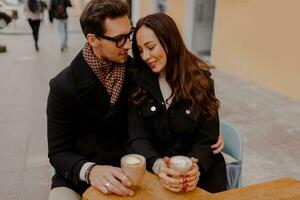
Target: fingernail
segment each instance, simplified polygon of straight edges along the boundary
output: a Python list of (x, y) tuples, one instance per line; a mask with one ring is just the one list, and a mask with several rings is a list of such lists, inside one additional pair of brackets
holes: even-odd
[(134, 194), (134, 192), (130, 191), (129, 194), (129, 196), (133, 196)]

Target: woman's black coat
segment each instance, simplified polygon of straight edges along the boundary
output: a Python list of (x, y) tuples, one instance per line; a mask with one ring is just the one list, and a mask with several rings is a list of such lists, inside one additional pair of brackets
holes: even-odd
[[(221, 154), (214, 155), (210, 145), (217, 143), (219, 132), (219, 117), (210, 118), (204, 117), (199, 117), (196, 122), (192, 117), (190, 110), (184, 104), (172, 102), (168, 109), (165, 108), (164, 101), (160, 90), (157, 76), (149, 70), (144, 69), (133, 76), (133, 82), (146, 90), (149, 96), (145, 102), (138, 106), (132, 105), (128, 115), (129, 125), (129, 134), (128, 151), (132, 153), (138, 153), (144, 155), (147, 160), (147, 169), (151, 171), (154, 163), (157, 158), (163, 158), (164, 156), (183, 155), (190, 157), (194, 157), (200, 159), (198, 164), (201, 174), (198, 186), (211, 192), (218, 192), (226, 189), (226, 172), (224, 159)], [(213, 81), (210, 77), (210, 72), (205, 72), (210, 80), (212, 88), (212, 92), (214, 92), (213, 85)]]
[[(62, 186), (71, 188), (81, 194), (88, 186), (85, 182), (79, 180), (79, 173), (82, 166), (86, 161), (107, 165), (119, 166), (119, 160), (126, 152), (125, 147), (128, 137), (127, 104), (129, 88), (127, 74), (124, 82), (121, 95), (116, 103), (112, 107), (110, 104), (110, 97), (105, 88), (92, 71), (84, 59), (81, 51), (70, 65), (50, 81), (50, 90), (48, 98), (47, 111), (48, 145), (48, 155), (50, 162), (54, 167), (56, 171), (55, 175), (52, 179), (52, 188)], [(127, 63), (127, 69), (131, 63), (130, 58)]]

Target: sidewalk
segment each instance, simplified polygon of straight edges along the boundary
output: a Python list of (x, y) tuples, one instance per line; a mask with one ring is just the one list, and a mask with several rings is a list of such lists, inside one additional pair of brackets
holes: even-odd
[(221, 71), (217, 69), (213, 71), (215, 81), (216, 93), (221, 102), (221, 112), (220, 116), (234, 125), (240, 132), (243, 138), (244, 157), (242, 185), (252, 184), (287, 176), (291, 176), (300, 180), (300, 102), (288, 98), (256, 85), (250, 82), (244, 81)]
[[(13, 21), (6, 27), (2, 29), (0, 29), (0, 35), (22, 35), (31, 34), (32, 30), (31, 30), (26, 18), (24, 15), (24, 6), (23, 4), (19, 6), (18, 13), (18, 19)], [(69, 32), (72, 33), (81, 33), (81, 32), (78, 19), (78, 13), (77, 15), (79, 9), (77, 5), (75, 4), (71, 10), (70, 8), (69, 17), (69, 24), (78, 24), (75, 26), (69, 26)], [(45, 25), (46, 26), (52, 25), (49, 21), (48, 12), (46, 9), (44, 12), (44, 17), (41, 23), (41, 26)], [(55, 26), (55, 21), (54, 24)]]
[[(0, 153), (0, 200), (47, 200), (50, 189), (50, 173), (47, 155), (46, 126), (46, 102), (49, 88), (48, 81), (66, 66), (81, 49), (85, 40), (80, 31), (78, 17), (71, 15), (69, 22), (70, 32), (68, 49), (62, 53), (60, 51), (58, 34), (54, 24), (49, 24), (46, 17), (40, 29), (40, 52), (35, 52), (32, 36), (28, 33), (29, 27), (26, 20), (18, 22), (17, 27), (9, 27), (10, 31), (19, 29), (21, 34), (9, 35), (0, 33), (0, 42), (7, 44), (8, 52), (0, 54)], [(216, 94), (222, 104), (220, 116), (234, 125), (240, 132), (243, 137), (244, 147), (243, 186), (282, 177), (289, 176), (300, 179), (300, 102), (292, 100), (251, 83), (239, 79), (221, 71), (217, 66), (212, 72), (215, 80)]]
[(48, 82), (53, 77), (61, 70), (68, 65), (75, 55), (79, 52), (83, 45), (85, 40), (83, 34), (79, 32), (80, 28), (78, 20), (78, 17), (71, 15), (69, 21), (70, 31), (68, 48), (62, 54), (60, 49), (58, 32), (55, 25), (49, 23), (45, 20), (41, 25), (40, 29), (39, 40), (40, 52), (35, 52), (32, 35), (25, 32), (29, 30), (29, 26), (26, 20), (18, 22), (17, 27), (8, 27), (9, 31), (16, 30), (15, 34), (10, 35), (6, 34), (0, 34), (0, 41), (7, 46), (7, 52), (0, 54), (0, 143), (0, 200), (47, 200), (50, 189), (50, 170), (47, 157), (46, 122), (46, 102), (49, 89)]

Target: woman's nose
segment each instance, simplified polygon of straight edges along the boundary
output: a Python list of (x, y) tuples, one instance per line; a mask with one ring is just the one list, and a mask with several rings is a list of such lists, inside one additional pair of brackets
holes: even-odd
[(144, 50), (142, 54), (142, 58), (145, 62), (146, 61), (150, 58), (150, 55), (148, 51), (146, 50)]

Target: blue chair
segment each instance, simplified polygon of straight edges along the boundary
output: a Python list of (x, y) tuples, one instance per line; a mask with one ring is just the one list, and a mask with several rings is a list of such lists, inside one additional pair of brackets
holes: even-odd
[(56, 171), (54, 167), (50, 164), (50, 168), (51, 178), (56, 174)]
[(243, 154), (242, 143), (242, 139), (238, 131), (229, 123), (223, 120), (220, 120), (220, 131), (223, 136), (224, 140), (224, 148), (222, 152), (230, 156), (236, 160), (236, 162), (234, 162), (226, 163), (227, 177), (228, 184), (227, 187), (229, 189), (236, 188), (241, 186), (242, 168)]

